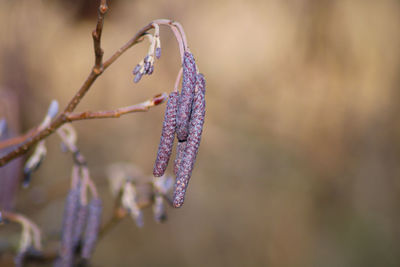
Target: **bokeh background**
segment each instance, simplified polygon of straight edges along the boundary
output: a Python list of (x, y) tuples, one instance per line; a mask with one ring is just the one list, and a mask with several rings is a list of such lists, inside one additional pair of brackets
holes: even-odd
[[(168, 209), (169, 220), (164, 224), (155, 224), (150, 208), (145, 213), (145, 226), (140, 230), (129, 217), (115, 227), (98, 245), (91, 266), (400, 266), (400, 129), (398, 117), (400, 113), (400, 3), (395, 0), (371, 1), (268, 0), (252, 1), (237, 0), (231, 1), (137, 1), (111, 0), (104, 25), (103, 44), (106, 59), (140, 28), (155, 18), (170, 18), (183, 23), (193, 53), (207, 80), (207, 113), (202, 143), (184, 207), (178, 210)], [(2, 0), (0, 11), (0, 115), (7, 118), (14, 133), (26, 131), (41, 121), (51, 100), (56, 98), (63, 108), (85, 79), (93, 63), (91, 31), (95, 26), (97, 1), (56, 1)], [(127, 115), (119, 119), (85, 121), (73, 123), (79, 133), (79, 148), (88, 159), (91, 171), (105, 204), (104, 221), (112, 214), (113, 201), (108, 185), (106, 171), (108, 165), (117, 162), (130, 162), (140, 167), (147, 176), (151, 174), (158, 144), (164, 110), (163, 105), (144, 113)], [(138, 85), (132, 82), (132, 69), (145, 55), (148, 45), (144, 42), (132, 48), (101, 76), (78, 107), (79, 111), (109, 109), (141, 102), (159, 92), (171, 91), (180, 65), (177, 44), (169, 30), (162, 27), (161, 38), (163, 53), (151, 77), (144, 77)], [(59, 235), (64, 200), (68, 189), (72, 161), (70, 156), (60, 152), (58, 136), (48, 138), (48, 156), (27, 190), (18, 189), (15, 210), (28, 216), (42, 227), (45, 247), (54, 247)], [(12, 259), (12, 246), (18, 245), (19, 227), (14, 225), (0, 226), (1, 263), (6, 267)]]

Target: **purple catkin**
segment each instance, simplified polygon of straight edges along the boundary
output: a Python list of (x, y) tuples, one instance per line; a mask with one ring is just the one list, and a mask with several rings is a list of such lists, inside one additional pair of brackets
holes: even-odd
[(177, 136), (179, 141), (186, 141), (188, 134), (190, 117), (194, 95), (194, 91), (196, 83), (196, 67), (195, 60), (193, 56), (190, 52), (185, 52), (183, 62), (183, 69), (182, 88), (178, 103), (177, 120)]
[(153, 172), (154, 176), (159, 177), (163, 175), (167, 167), (172, 150), (175, 135), (176, 125), (176, 120), (177, 104), (179, 96), (179, 92), (172, 92), (169, 97), (166, 107), (161, 136), (156, 159), (154, 166)]
[(90, 201), (88, 208), (89, 210), (85, 234), (83, 242), (82, 253), (82, 258), (86, 259), (90, 259), (90, 257), (94, 249), (97, 239), (101, 221), (102, 207), (102, 202), (100, 198), (95, 198)]
[(155, 51), (155, 55), (158, 60), (161, 56), (161, 47), (157, 47)]
[(186, 145), (186, 141), (182, 141), (177, 143), (176, 151), (176, 155), (174, 163), (174, 174), (177, 175), (179, 170), (179, 167), (183, 158)]
[(204, 122), (205, 112), (205, 80), (203, 74), (198, 74), (197, 78), (195, 95), (193, 103), (193, 107), (190, 120), (189, 128), (189, 132), (187, 142), (185, 149), (183, 158), (180, 164), (176, 180), (174, 193), (173, 206), (176, 208), (181, 207), (184, 201), (185, 195), (193, 169), (201, 139), (202, 131)]
[(86, 205), (80, 205), (79, 207), (79, 211), (78, 211), (76, 220), (75, 225), (73, 243), (75, 248), (76, 247), (78, 246), (80, 241), (81, 241), (82, 235), (84, 231), (84, 229), (86, 225), (88, 214), (88, 206)]
[(134, 69), (133, 71), (133, 75), (134, 75), (138, 74), (141, 68), (141, 65), (139, 64), (137, 64)]
[(73, 188), (68, 193), (65, 205), (64, 212), (62, 234), (61, 246), (60, 253), (60, 262), (61, 266), (72, 266), (74, 254), (74, 247), (73, 240), (74, 228), (76, 220), (78, 210), (79, 206), (79, 197), (80, 197), (78, 188)]

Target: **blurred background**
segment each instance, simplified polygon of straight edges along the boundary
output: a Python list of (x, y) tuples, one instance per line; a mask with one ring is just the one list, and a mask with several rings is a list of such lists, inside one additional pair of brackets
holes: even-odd
[[(155, 18), (170, 18), (182, 23), (198, 65), (207, 80), (207, 111), (202, 143), (184, 206), (180, 209), (168, 209), (168, 221), (162, 225), (153, 222), (151, 209), (145, 210), (145, 226), (140, 230), (129, 217), (114, 228), (98, 243), (91, 266), (400, 266), (400, 127), (397, 120), (400, 110), (400, 2), (395, 0), (373, 1), (264, 0), (256, 1), (170, 1), (166, 0), (146, 1), (111, 0), (105, 22), (102, 40), (106, 58), (133, 36), (135, 32)], [(85, 79), (94, 61), (91, 31), (95, 27), (97, 0), (54, 1), (2, 0), (0, 11), (0, 117), (6, 117), (14, 134), (25, 132), (42, 121), (51, 100), (56, 98), (63, 108)], [(79, 133), (78, 146), (88, 160), (90, 169), (105, 204), (103, 222), (111, 216), (113, 203), (107, 180), (106, 166), (116, 162), (130, 162), (140, 167), (146, 175), (151, 175), (160, 135), (165, 105), (143, 113), (131, 114), (118, 119), (82, 121), (73, 124)], [(172, 33), (164, 26), (161, 31), (162, 57), (156, 63), (154, 75), (143, 78), (139, 84), (133, 84), (132, 68), (145, 56), (149, 43), (144, 42), (129, 50), (98, 79), (77, 110), (103, 110), (139, 103), (159, 92), (171, 92), (180, 63), (178, 47)], [(48, 156), (34, 176), (30, 189), (16, 188), (18, 195), (14, 205), (15, 210), (29, 217), (42, 228), (45, 248), (53, 246), (59, 236), (65, 197), (69, 187), (72, 162), (71, 156), (60, 152), (58, 136), (47, 138)], [(5, 267), (13, 256), (10, 244), (18, 245), (20, 227), (13, 225), (0, 226), (0, 246), (4, 248), (0, 260)], [(18, 174), (20, 161), (13, 161), (13, 171), (2, 169), (2, 179)]]

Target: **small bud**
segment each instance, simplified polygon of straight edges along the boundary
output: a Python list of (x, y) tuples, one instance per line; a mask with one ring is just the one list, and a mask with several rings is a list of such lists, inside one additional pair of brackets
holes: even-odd
[(98, 236), (100, 226), (101, 222), (102, 206), (102, 202), (100, 198), (96, 198), (91, 200), (89, 204), (89, 212), (85, 234), (83, 242), (82, 254), (82, 258), (86, 259), (90, 259), (92, 253), (94, 249)]
[(146, 73), (147, 74), (151, 66), (151, 63), (146, 61), (144, 64), (144, 73)]
[(54, 118), (57, 114), (59, 109), (59, 105), (57, 100), (52, 100), (52, 101), (49, 107), (47, 114), (50, 118)]
[(0, 137), (4, 134), (6, 133), (7, 129), (7, 123), (5, 119), (4, 118), (0, 120)]
[(132, 75), (134, 75), (138, 74), (141, 68), (141, 65), (139, 64), (137, 64), (134, 69), (132, 73), (134, 74)]
[(167, 167), (172, 150), (173, 146), (173, 142), (175, 137), (176, 124), (176, 120), (177, 104), (179, 93), (177, 92), (172, 92), (169, 97), (166, 108), (162, 130), (157, 156), (154, 167), (153, 172), (154, 176), (159, 177), (163, 175)]
[(134, 79), (134, 83), (138, 83), (142, 77), (143, 75), (144, 74), (140, 72), (138, 73), (137, 73)]
[(154, 218), (156, 222), (160, 223), (164, 222), (167, 218), (165, 207), (163, 200), (163, 198), (161, 195), (157, 194), (155, 197), (153, 206)]
[(25, 164), (24, 169), (24, 174), (23, 187), (28, 187), (31, 180), (31, 177), (32, 173), (38, 169), (43, 161), (47, 153), (47, 150), (44, 141), (41, 141), (37, 146), (35, 149), (34, 153), (33, 153)]
[(143, 214), (137, 202), (137, 195), (136, 190), (132, 183), (128, 182), (126, 182), (123, 189), (123, 193), (121, 199), (123, 208), (124, 207), (130, 213), (132, 217), (135, 221), (137, 226), (141, 228), (144, 224), (143, 219)]
[(154, 71), (154, 65), (151, 65), (147, 73), (149, 75), (151, 75)]
[(134, 219), (137, 226), (137, 227), (142, 228), (144, 225), (143, 213), (139, 208), (138, 211), (136, 214), (132, 213), (131, 214), (132, 218)]
[(158, 60), (161, 56), (161, 47), (157, 47), (155, 51), (155, 55)]

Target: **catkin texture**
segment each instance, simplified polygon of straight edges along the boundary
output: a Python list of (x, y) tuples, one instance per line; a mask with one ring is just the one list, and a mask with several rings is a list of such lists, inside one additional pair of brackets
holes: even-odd
[(80, 197), (78, 188), (73, 188), (68, 193), (65, 205), (64, 212), (63, 222), (62, 235), (60, 255), (60, 266), (72, 266), (73, 261), (74, 257), (74, 249), (73, 238), (76, 219), (79, 206), (79, 197)]
[(169, 96), (168, 102), (166, 108), (163, 124), (161, 136), (156, 159), (154, 166), (153, 172), (154, 176), (159, 177), (163, 175), (167, 167), (172, 150), (175, 135), (176, 127), (176, 119), (177, 105), (179, 94), (178, 92), (172, 92)]
[(84, 239), (83, 240), (82, 254), (82, 258), (86, 259), (90, 259), (92, 253), (94, 249), (96, 243), (101, 222), (102, 206), (102, 202), (100, 198), (95, 198), (90, 201), (88, 208), (89, 208), (89, 212), (87, 222)]
[(181, 142), (178, 142), (177, 144), (176, 151), (176, 155), (174, 163), (174, 173), (177, 177), (178, 171), (179, 173), (179, 168), (181, 164), (182, 160), (184, 156), (184, 153), (186, 145), (187, 142), (185, 141)]
[(192, 106), (193, 101), (196, 82), (196, 73), (197, 73), (195, 60), (193, 56), (190, 52), (185, 52), (184, 55), (183, 65), (183, 69), (182, 88), (178, 103), (177, 120), (177, 136), (180, 141), (184, 141), (187, 139), (189, 127), (189, 123)]
[(80, 204), (79, 207), (75, 224), (74, 234), (73, 241), (74, 247), (76, 247), (78, 246), (85, 228), (88, 216), (88, 207), (89, 206)]
[(187, 142), (185, 149), (183, 158), (181, 162), (178, 170), (174, 193), (173, 206), (177, 208), (182, 206), (184, 201), (185, 195), (192, 172), (201, 139), (202, 131), (204, 122), (205, 112), (205, 80), (203, 75), (199, 74), (197, 78), (196, 88), (195, 95), (193, 103), (193, 107), (190, 120), (189, 128), (189, 132)]

